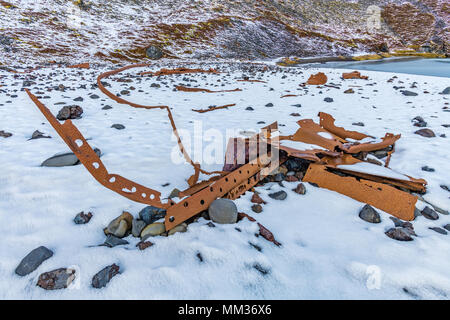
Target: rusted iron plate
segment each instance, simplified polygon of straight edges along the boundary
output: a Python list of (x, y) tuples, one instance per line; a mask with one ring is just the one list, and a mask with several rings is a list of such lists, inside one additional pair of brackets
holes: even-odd
[(198, 69), (182, 68), (170, 69), (162, 68), (161, 70), (154, 72), (150, 71), (144, 72), (139, 73), (139, 75), (151, 75), (156, 76), (167, 75), (178, 74), (197, 73), (205, 73), (220, 74), (220, 72), (216, 70), (211, 68), (208, 70)]
[(107, 188), (129, 199), (137, 202), (162, 208), (167, 208), (169, 204), (163, 204), (160, 199), (161, 193), (155, 190), (148, 188), (137, 183), (115, 174), (110, 174), (100, 159), (77, 128), (72, 124), (71, 120), (67, 120), (62, 124), (56, 119), (47, 107), (43, 104), (27, 89), (25, 89), (26, 92), (55, 130), (65, 142), (71, 150), (94, 178), (101, 184)]
[(242, 79), (236, 80), (239, 82), (244, 82), (259, 83), (267, 83), (266, 81), (260, 80), (243, 79)]
[(324, 73), (320, 72), (319, 73), (312, 75), (311, 75), (306, 83), (308, 85), (324, 85), (328, 80), (327, 76)]
[(215, 91), (203, 88), (196, 88), (180, 86), (177, 86), (175, 87), (177, 91), (190, 92), (201, 92), (212, 93), (216, 93), (233, 92), (242, 91), (242, 89), (236, 88), (237, 89), (227, 90), (221, 90)]
[(311, 164), (308, 169), (303, 179), (304, 182), (309, 182), (317, 184), (320, 187), (335, 191), (361, 202), (366, 203), (391, 214), (400, 219), (409, 221), (414, 219), (414, 209), (417, 201), (417, 197), (397, 189), (388, 185), (367, 180), (361, 179), (359, 181), (353, 177), (342, 177), (336, 174), (327, 171), (324, 165)]
[(397, 140), (400, 139), (401, 135), (400, 134), (396, 135), (390, 133), (386, 133), (385, 137), (382, 138), (382, 142), (375, 143), (371, 143), (351, 144), (342, 144), (341, 149), (348, 153), (356, 154), (357, 153), (364, 151), (374, 151), (383, 149), (390, 146), (394, 145)]
[(71, 68), (84, 69), (90, 69), (90, 64), (88, 63), (82, 63), (80, 64), (79, 64), (67, 66), (67, 68)]
[(211, 203), (218, 198), (222, 197), (239, 184), (257, 173), (265, 166), (269, 164), (269, 159), (267, 155), (264, 155), (251, 162), (246, 164), (214, 182), (208, 187), (203, 189), (189, 197), (173, 205), (167, 209), (167, 213), (165, 219), (165, 224), (166, 230), (170, 230), (184, 221), (201, 212), (208, 209)]
[(295, 97), (299, 96), (300, 95), (290, 94), (285, 94), (287, 95), (283, 95), (279, 98)]
[(320, 124), (323, 128), (337, 136), (343, 139), (352, 138), (350, 139), (360, 140), (371, 137), (365, 134), (355, 131), (349, 131), (341, 127), (339, 127), (335, 126), (335, 119), (329, 114), (323, 112), (319, 112)]
[(342, 76), (343, 79), (362, 79), (367, 80), (368, 78), (368, 76), (362, 76), (360, 72), (356, 71), (352, 71), (354, 72), (347, 73), (343, 73)]
[(234, 106), (237, 104), (228, 104), (228, 105), (213, 107), (211, 107), (207, 109), (192, 109), (192, 111), (200, 113), (204, 113), (220, 109), (228, 109), (226, 108)]

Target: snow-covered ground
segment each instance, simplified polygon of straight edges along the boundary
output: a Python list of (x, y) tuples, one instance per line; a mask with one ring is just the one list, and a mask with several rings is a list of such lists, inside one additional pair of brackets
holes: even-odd
[[(91, 85), (102, 70), (79, 70), (55, 68), (39, 70), (27, 76), (0, 71), (0, 129), (13, 134), (10, 138), (0, 138), (0, 232), (2, 243), (0, 254), (0, 299), (309, 299), (448, 299), (450, 295), (450, 235), (441, 235), (428, 227), (442, 227), (450, 222), (450, 216), (442, 215), (435, 222), (420, 216), (413, 223), (417, 235), (412, 242), (401, 242), (388, 238), (383, 232), (394, 226), (387, 213), (381, 212), (382, 223), (373, 225), (360, 219), (357, 214), (364, 204), (334, 192), (306, 184), (307, 194), (299, 195), (291, 191), (298, 183), (268, 184), (256, 189), (267, 203), (259, 215), (251, 211), (251, 191), (235, 201), (240, 212), (248, 213), (273, 232), (281, 247), (255, 236), (258, 226), (245, 219), (236, 225), (218, 225), (211, 229), (203, 218), (189, 225), (188, 232), (150, 239), (155, 245), (142, 251), (135, 247), (139, 239), (128, 236), (129, 245), (110, 248), (96, 246), (106, 240), (102, 229), (125, 209), (136, 216), (144, 206), (121, 197), (97, 183), (82, 165), (57, 168), (40, 167), (43, 161), (56, 153), (70, 150), (21, 88), (24, 79), (37, 74), (36, 85), (28, 86), (34, 94), (49, 97), (41, 100), (55, 115), (63, 105), (54, 105), (59, 102), (81, 105), (84, 110), (83, 118), (73, 121), (90, 143), (103, 151), (102, 161), (109, 171), (160, 191), (166, 198), (173, 188), (187, 189), (186, 179), (194, 172), (188, 164), (173, 164), (171, 155), (177, 143), (171, 137), (171, 128), (164, 110), (139, 110), (113, 102)], [(132, 83), (108, 81), (114, 92), (136, 87), (126, 99), (149, 105), (163, 104), (171, 107), (178, 128), (192, 132), (200, 124), (204, 133), (217, 128), (225, 138), (226, 130), (253, 131), (278, 120), (282, 134), (292, 134), (297, 128), (296, 121), (302, 117), (317, 120), (318, 111), (331, 113), (339, 126), (381, 137), (387, 132), (402, 134), (389, 166), (398, 172), (428, 180), (426, 200), (444, 209), (450, 209), (450, 193), (439, 186), (450, 185), (450, 129), (441, 125), (450, 123), (450, 113), (443, 110), (450, 103), (450, 97), (438, 93), (450, 85), (450, 79), (402, 74), (389, 83), (394, 74), (364, 71), (370, 80), (340, 80), (342, 69), (291, 69), (252, 74), (237, 70), (219, 75), (194, 74), (156, 78), (134, 78)], [(40, 274), (61, 267), (74, 267), (77, 271), (76, 282), (68, 289), (47, 291), (35, 286)], [(20, 277), (13, 272), (26, 253), (42, 244), (55, 253), (28, 276)], [(113, 263), (119, 264), (121, 271), (103, 290), (91, 288), (91, 277), (104, 267)], [(307, 86), (307, 90), (298, 86), (318, 71), (326, 73), (330, 84), (341, 84), (341, 88)], [(189, 84), (213, 90), (243, 88), (241, 92), (215, 93), (173, 92), (176, 84)], [(417, 116), (423, 117), (437, 137), (426, 138), (413, 133), (418, 130), (410, 121)], [(75, 225), (72, 218), (80, 211), (91, 211), (95, 215), (87, 225)], [(232, 104), (237, 106), (200, 114), (190, 110)], [(287, 191), (289, 197), (282, 201), (270, 199), (266, 194), (279, 190)], [(52, 139), (28, 140), (35, 129), (50, 135)], [(263, 80), (268, 83), (235, 82), (244, 75)], [(393, 86), (416, 92), (418, 96), (405, 96)], [(204, 169), (221, 169), (221, 163), (203, 164)], [(265, 276), (253, 267), (257, 264), (270, 271)], [(61, 84), (67, 87), (65, 91), (46, 91)], [(125, 130), (116, 130), (110, 126), (119, 123), (125, 126)], [(421, 171), (422, 166), (433, 167), (435, 172)], [(355, 94), (343, 94), (347, 88), (354, 88)], [(300, 94), (296, 97), (279, 98), (286, 94)], [(364, 127), (351, 126), (355, 122), (364, 122)], [(334, 103), (325, 102), (324, 97), (333, 97)], [(201, 150), (207, 149), (209, 142), (204, 140)], [(424, 209), (425, 203), (418, 201), (417, 208)], [(89, 94), (97, 94), (100, 99), (90, 99)], [(151, 83), (159, 83), (161, 88), (150, 87)], [(73, 102), (80, 95), (84, 102)], [(139, 69), (124, 74), (136, 75)], [(101, 110), (106, 105), (112, 106), (111, 110)], [(301, 117), (290, 116), (293, 112), (300, 113)], [(268, 103), (274, 103), (272, 108), (264, 107)], [(197, 258), (199, 252), (203, 258), (203, 263)], [(259, 252), (250, 243), (263, 249)]]

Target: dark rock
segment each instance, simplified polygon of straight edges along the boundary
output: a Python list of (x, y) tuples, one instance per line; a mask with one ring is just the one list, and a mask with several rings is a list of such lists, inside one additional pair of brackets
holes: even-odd
[(303, 183), (299, 183), (295, 189), (292, 190), (297, 193), (302, 195), (306, 194), (306, 188)]
[(385, 233), (387, 236), (393, 239), (400, 241), (413, 241), (412, 235), (409, 229), (405, 228), (392, 228), (385, 232)]
[(111, 248), (116, 246), (129, 244), (129, 242), (127, 241), (110, 234), (111, 235), (108, 235), (103, 245)]
[(447, 191), (450, 192), (450, 187), (449, 187), (446, 185), (440, 185), (440, 186), (442, 189)]
[(214, 223), (210, 222), (209, 221), (206, 225), (209, 227), (213, 228), (216, 227)]
[(417, 96), (418, 94), (414, 92), (406, 90), (401, 90), (401, 93), (405, 96)]
[(154, 46), (152, 45), (146, 49), (146, 55), (148, 58), (156, 60), (162, 58), (164, 53), (163, 53), (161, 49), (156, 46)]
[(132, 226), (133, 217), (129, 212), (123, 211), (123, 213), (119, 216), (111, 221), (108, 225), (106, 229), (104, 230), (106, 235), (110, 234), (115, 236), (121, 238), (127, 235), (128, 231), (131, 230)]
[(252, 111), (255, 109), (253, 108), (249, 106), (250, 107), (248, 107), (244, 110)]
[(355, 91), (351, 88), (350, 88), (346, 90), (345, 89), (344, 94), (353, 94), (354, 92)]
[(334, 99), (329, 97), (327, 97), (323, 99), (325, 100), (323, 101), (330, 103), (334, 101)]
[(121, 124), (114, 124), (110, 127), (113, 128), (114, 128), (118, 130), (122, 130), (125, 129), (125, 126)]
[[(404, 221), (401, 220), (395, 217), (389, 217), (393, 222), (395, 226), (395, 227), (399, 227), (406, 228), (414, 232), (414, 228), (412, 224), (412, 223)], [(414, 234), (415, 236), (415, 233)]]
[[(70, 152), (68, 153), (57, 154), (44, 161), (41, 165), (41, 166), (50, 167), (56, 167), (71, 166), (76, 165), (80, 163), (78, 159), (75, 155), (74, 153)], [(100, 157), (101, 153), (100, 149), (96, 148), (94, 150), (96, 154)]]
[(269, 197), (273, 198), (271, 199), (279, 200), (283, 200), (287, 198), (287, 193), (284, 191), (280, 191), (273, 193), (269, 194)]
[(363, 220), (370, 223), (380, 223), (381, 221), (380, 215), (379, 214), (374, 208), (367, 204), (361, 209), (361, 210), (359, 213), (359, 217)]
[(444, 89), (440, 94), (445, 95), (446, 95), (450, 94), (450, 87), (448, 87)]
[(432, 209), (430, 207), (426, 206), (421, 212), (422, 215), (426, 218), (430, 220), (435, 220), (439, 219), (439, 217), (437, 213)]
[(450, 224), (446, 224), (443, 228), (449, 231), (450, 231)]
[(73, 100), (73, 101), (77, 102), (81, 102), (85, 100), (81, 97), (78, 97)]
[(441, 234), (446, 235), (447, 235), (447, 231), (441, 228), (437, 227), (429, 227), (429, 229)]
[(102, 110), (108, 110), (112, 109), (112, 107), (108, 105), (103, 107), (102, 106)]
[(83, 112), (83, 110), (80, 106), (76, 105), (71, 105), (73, 106), (65, 106), (58, 112), (57, 117), (58, 120), (77, 119), (79, 119), (81, 116)]
[(427, 122), (421, 117), (420, 116), (416, 116), (416, 117), (412, 119), (413, 125), (417, 127), (425, 127), (427, 126)]
[(38, 281), (36, 285), (46, 290), (55, 290), (67, 288), (70, 284), (75, 278), (75, 270), (66, 268), (60, 268), (55, 270), (44, 273), (40, 275)]
[(164, 218), (166, 215), (166, 210), (152, 206), (147, 206), (140, 211), (139, 214), (140, 219), (144, 221), (147, 225), (155, 222), (160, 219)]
[(81, 212), (77, 214), (73, 220), (75, 223), (76, 224), (85, 224), (89, 222), (92, 217), (93, 216), (91, 212), (89, 212), (86, 214), (83, 212)]
[(38, 268), (40, 264), (52, 256), (53, 252), (44, 246), (40, 246), (32, 251), (24, 257), (15, 270), (15, 273), (21, 276), (24, 276), (32, 272)]
[(142, 241), (140, 242), (136, 245), (141, 251), (146, 249), (146, 248), (150, 247), (154, 245), (152, 242), (148, 241)]
[(12, 133), (6, 132), (2, 130), (0, 130), (0, 137), (2, 137), (7, 138), (12, 136)]
[(150, 87), (155, 88), (159, 88), (162, 86), (160, 84), (156, 83), (152, 83), (150, 86)]
[(270, 273), (270, 270), (263, 267), (260, 264), (256, 263), (253, 266), (253, 268), (260, 272), (262, 275), (266, 275)]
[(272, 107), (275, 105), (272, 103), (268, 103), (264, 106), (267, 107)]
[(50, 136), (46, 136), (41, 132), (37, 130), (35, 130), (32, 135), (32, 136), (29, 140), (35, 139), (46, 138), (51, 138)]
[(97, 288), (101, 288), (106, 286), (110, 281), (113, 277), (120, 273), (120, 267), (115, 264), (106, 267), (93, 276), (92, 281), (92, 287)]
[(147, 224), (142, 220), (133, 219), (132, 224), (132, 235), (135, 237), (140, 237), (140, 235), (142, 231), (146, 226)]
[(284, 180), (285, 179), (285, 175), (282, 173), (278, 173), (273, 176), (273, 181), (276, 182), (280, 182)]
[(237, 208), (234, 202), (228, 199), (221, 198), (213, 201), (208, 209), (209, 217), (210, 215), (211, 220), (217, 223), (224, 224), (232, 224), (237, 222), (237, 218), (238, 214), (237, 212)]
[(424, 171), (429, 172), (435, 172), (435, 169), (433, 168), (431, 168), (427, 166), (423, 166), (421, 169)]
[(257, 213), (261, 213), (263, 209), (261, 205), (259, 204), (253, 204), (251, 208), (253, 212)]
[(430, 138), (431, 137), (435, 137), (435, 133), (430, 129), (421, 129), (416, 131), (413, 133), (420, 135), (424, 137)]
[(205, 261), (204, 260), (204, 259), (200, 252), (199, 251), (196, 255), (196, 256), (199, 260), (201, 262)]
[(99, 95), (93, 94), (89, 96), (91, 99), (98, 99), (101, 97), (97, 96)]
[(363, 122), (356, 122), (352, 123), (352, 125), (357, 126), (365, 127), (363, 126), (365, 126)]

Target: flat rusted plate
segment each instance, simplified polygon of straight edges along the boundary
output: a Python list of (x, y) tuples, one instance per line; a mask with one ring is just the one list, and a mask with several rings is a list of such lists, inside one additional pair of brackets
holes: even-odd
[(415, 205), (417, 201), (417, 197), (384, 184), (362, 179), (357, 180), (355, 177), (342, 177), (336, 174), (327, 171), (324, 165), (311, 164), (308, 169), (303, 179), (304, 182), (309, 182), (317, 184), (320, 187), (335, 191), (361, 202), (366, 203), (386, 212), (400, 219), (409, 221), (414, 219), (414, 213)]
[(350, 153), (355, 154), (364, 151), (368, 151), (366, 152), (380, 150), (390, 146), (394, 145), (397, 140), (400, 139), (401, 135), (395, 135), (390, 133), (386, 133), (385, 137), (382, 138), (382, 142), (374, 143), (368, 142), (370, 143), (352, 144), (342, 144), (341, 149), (348, 153)]
[(360, 72), (356, 71), (352, 71), (354, 72), (347, 73), (343, 73), (342, 76), (343, 79), (362, 79), (367, 80), (368, 78), (368, 76), (362, 76)]
[(328, 78), (327, 77), (324, 73), (320, 72), (318, 73), (310, 76), (310, 77), (306, 83), (308, 85), (323, 85), (327, 82)]
[(79, 64), (67, 66), (67, 68), (71, 68), (84, 69), (88, 69), (90, 68), (90, 64), (88, 63), (83, 63)]
[(151, 75), (156, 76), (167, 75), (178, 74), (197, 73), (210, 73), (217, 74), (221, 73), (216, 70), (211, 68), (208, 70), (198, 69), (182, 68), (170, 69), (162, 68), (161, 70), (154, 72), (150, 71), (144, 72), (139, 73), (139, 75)]

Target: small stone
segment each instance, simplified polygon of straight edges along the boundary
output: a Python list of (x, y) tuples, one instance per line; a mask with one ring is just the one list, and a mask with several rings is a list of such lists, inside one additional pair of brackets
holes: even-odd
[(359, 213), (359, 217), (363, 220), (370, 223), (380, 223), (381, 221), (380, 215), (379, 214), (374, 208), (367, 204), (361, 209), (361, 210)]
[(249, 111), (253, 111), (255, 109), (253, 108), (249, 106), (249, 108), (248, 106), (245, 110)]
[(121, 124), (114, 124), (110, 127), (113, 128), (114, 128), (118, 130), (122, 130), (125, 129), (125, 126)]
[(148, 237), (158, 236), (162, 234), (166, 231), (164, 223), (153, 223), (148, 225), (142, 230), (141, 234), (141, 238), (144, 242)]
[(273, 193), (269, 194), (269, 197), (273, 198), (271, 199), (279, 200), (283, 200), (287, 198), (287, 193), (284, 191), (280, 191)]
[(365, 127), (364, 126), (366, 125), (362, 122), (356, 122), (352, 123), (352, 125), (357, 126)]
[(53, 255), (53, 252), (44, 246), (40, 246), (29, 253), (24, 257), (15, 270), (16, 275), (24, 276), (32, 272), (38, 268), (42, 263)]
[(174, 234), (178, 232), (179, 232), (183, 233), (187, 231), (187, 224), (185, 223), (181, 223), (183, 224), (178, 225), (172, 229), (170, 230), (169, 230), (168, 234), (169, 236)]
[(73, 220), (75, 223), (76, 224), (85, 224), (89, 222), (92, 217), (93, 216), (91, 212), (89, 212), (86, 214), (83, 212), (81, 212), (77, 214)]
[(140, 237), (140, 235), (143, 229), (145, 228), (146, 224), (145, 222), (141, 220), (133, 219), (132, 222), (132, 235), (135, 237)]
[(275, 105), (272, 103), (268, 103), (264, 106), (267, 107), (272, 107)]
[(435, 169), (427, 166), (423, 166), (421, 169), (424, 171), (429, 172), (435, 172)]
[(449, 231), (450, 231), (450, 224), (446, 224), (443, 228)]
[(159, 88), (162, 86), (160, 84), (156, 83), (152, 83), (150, 86), (150, 87), (155, 88)]
[(216, 227), (214, 223), (210, 222), (209, 221), (206, 225), (211, 228), (212, 228)]
[(292, 190), (298, 194), (301, 194), (302, 195), (306, 194), (306, 188), (303, 183), (299, 183), (295, 189)]
[(298, 113), (291, 113), (290, 116), (298, 117), (301, 115)]
[(154, 245), (152, 242), (148, 241), (142, 241), (140, 242), (136, 245), (141, 251), (146, 249), (146, 248), (150, 247)]
[(41, 132), (39, 130), (35, 130), (32, 135), (30, 139), (29, 140), (44, 138), (51, 138), (50, 136), (46, 136)]
[(253, 204), (251, 208), (253, 212), (257, 213), (261, 213), (263, 209), (261, 205), (259, 204)]
[(435, 220), (439, 219), (439, 217), (437, 213), (432, 209), (430, 207), (426, 206), (421, 212), (422, 216), (430, 220)]
[(400, 241), (413, 241), (413, 239), (410, 232), (407, 228), (392, 228), (385, 232), (385, 233), (387, 236), (393, 239)]
[(129, 242), (120, 238), (117, 237), (110, 234), (111, 235), (108, 235), (103, 245), (108, 247), (111, 248), (116, 246), (129, 244)]
[(58, 120), (77, 119), (79, 119), (81, 116), (83, 112), (83, 110), (80, 106), (76, 105), (71, 105), (73, 106), (65, 106), (58, 112), (57, 117)]
[(85, 100), (81, 97), (78, 97), (73, 100), (76, 102), (81, 102)]
[(435, 133), (430, 129), (421, 129), (414, 132), (414, 133), (428, 138), (435, 137)]
[(278, 182), (280, 182), (284, 180), (285, 179), (285, 175), (282, 173), (278, 173), (273, 176), (273, 181)]
[(260, 204), (265, 204), (266, 202), (260, 197), (258, 193), (254, 193), (251, 199), (252, 204), (253, 203)]
[(97, 288), (101, 288), (106, 286), (110, 281), (113, 277), (120, 273), (120, 267), (115, 264), (106, 267), (93, 276), (92, 281), (92, 287)]
[(112, 109), (112, 107), (108, 105), (103, 107), (102, 106), (102, 110), (107, 110)]
[(289, 175), (285, 177), (285, 181), (290, 182), (297, 182), (299, 179), (294, 175)]
[(209, 207), (208, 210), (209, 215), (212, 221), (222, 224), (233, 224), (237, 222), (237, 218), (238, 214), (237, 212), (237, 208), (235, 204), (232, 200), (220, 198), (213, 201)]
[(75, 278), (75, 270), (68, 268), (60, 268), (55, 270), (43, 273), (39, 277), (37, 284), (40, 287), (46, 290), (55, 290), (67, 288), (72, 282)]
[(98, 99), (101, 97), (97, 96), (99, 95), (93, 94), (89, 96), (91, 99)]
[(406, 90), (401, 90), (401, 93), (405, 96), (417, 96), (418, 94), (414, 92)]
[(260, 264), (257, 263), (253, 265), (253, 268), (260, 272), (262, 275), (266, 275), (270, 273), (270, 270), (265, 268), (260, 265)]
[(446, 235), (447, 235), (447, 231), (441, 228), (437, 227), (429, 227), (429, 229), (441, 234)]
[(440, 185), (441, 188), (446, 191), (450, 192), (450, 187), (449, 187), (446, 185), (442, 185), (444, 184)]
[(132, 228), (132, 226), (133, 216), (129, 213), (125, 211), (121, 214), (121, 215), (113, 220), (109, 223), (105, 233), (108, 234), (106, 235), (111, 234), (117, 237), (121, 238), (125, 236), (126, 232)]
[(0, 137), (7, 138), (11, 137), (12, 135), (12, 133), (6, 132), (2, 130), (0, 130)]
[(178, 198), (179, 197), (179, 193), (182, 191), (178, 190), (180, 189), (174, 188), (170, 194), (168, 198), (170, 199), (174, 198)]
[(166, 215), (166, 210), (152, 206), (147, 206), (140, 211), (139, 214), (140, 219), (144, 221), (147, 225), (155, 222), (165, 217)]
[(325, 100), (323, 101), (330, 103), (334, 101), (334, 99), (329, 97), (327, 97), (323, 99)]
[[(42, 163), (41, 166), (48, 167), (57, 167), (72, 166), (76, 165), (80, 163), (78, 159), (74, 153), (70, 152), (69, 153), (65, 153), (57, 154), (49, 158)], [(96, 154), (100, 157), (101, 153), (100, 149), (96, 148), (94, 150)]]
[(425, 127), (427, 126), (427, 122), (421, 117), (420, 116), (416, 116), (416, 117), (412, 119), (413, 125), (417, 127)]
[(343, 92), (346, 94), (353, 94), (354, 92), (355, 91), (351, 88), (348, 89)]

